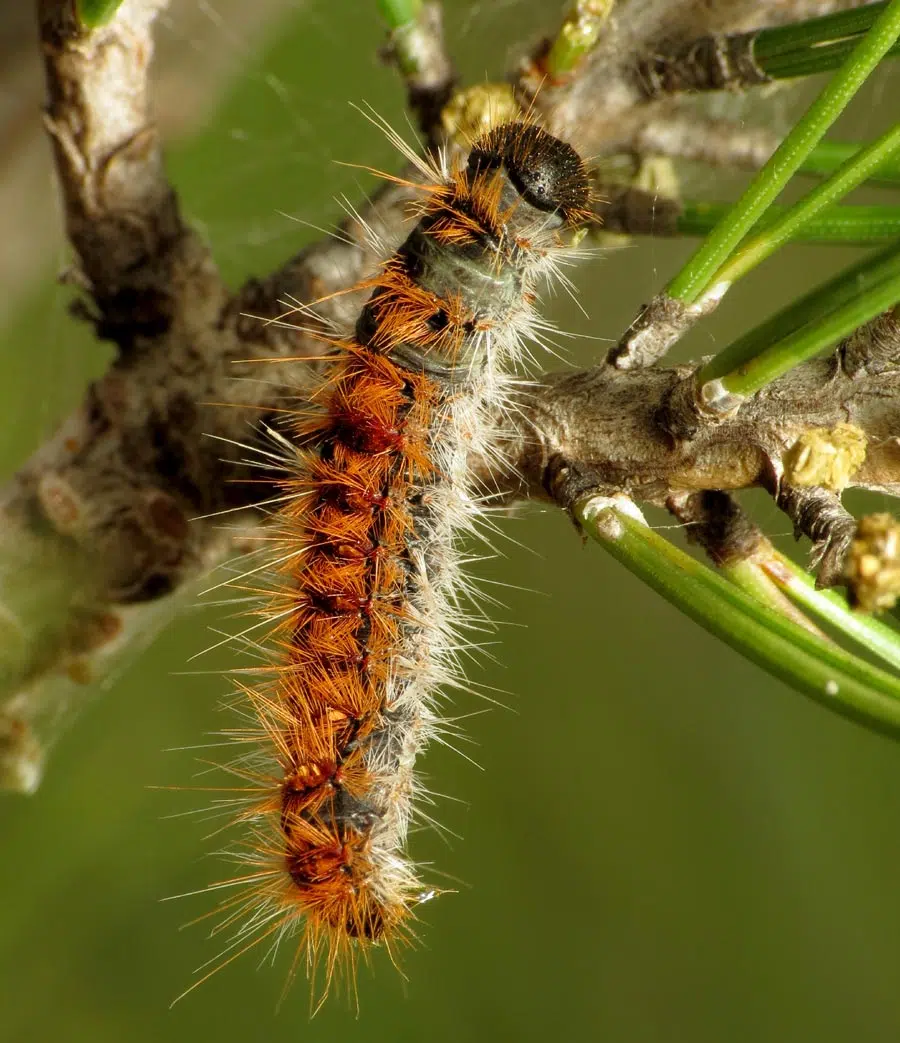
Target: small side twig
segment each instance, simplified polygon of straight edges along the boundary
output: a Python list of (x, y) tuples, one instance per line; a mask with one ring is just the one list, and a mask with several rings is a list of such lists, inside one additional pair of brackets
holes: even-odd
[(414, 20), (393, 30), (383, 51), (384, 57), (398, 66), (407, 88), (407, 105), (414, 114), (427, 143), (433, 147), (441, 142), (441, 113), (452, 95), (457, 79), (455, 69), (445, 46), (442, 9), (439, 2), (424, 2)]
[(641, 92), (649, 99), (668, 94), (709, 90), (739, 90), (770, 82), (770, 79), (752, 55), (755, 32), (731, 35), (711, 35), (692, 41), (685, 46), (678, 46), (670, 51), (660, 50), (640, 63), (635, 71)]
[(719, 302), (714, 296), (708, 296), (695, 304), (688, 304), (664, 293), (656, 295), (648, 304), (643, 306), (620, 340), (610, 351), (606, 361), (622, 370), (648, 367), (661, 360), (674, 343), (690, 329), (705, 315), (713, 311)]
[(48, 96), (45, 121), (53, 143), (61, 190), (64, 194), (67, 233), (78, 258), (77, 278), (90, 289), (99, 336), (115, 341), (123, 351), (138, 346), (144, 337), (156, 337), (190, 313), (194, 302), (207, 296), (217, 276), (207, 247), (181, 218), (174, 193), (166, 178), (157, 130), (149, 115), (147, 70), (153, 54), (153, 22), (168, 0), (125, 0), (111, 23), (90, 33), (79, 28), (72, 3), (42, 0), (38, 5)]

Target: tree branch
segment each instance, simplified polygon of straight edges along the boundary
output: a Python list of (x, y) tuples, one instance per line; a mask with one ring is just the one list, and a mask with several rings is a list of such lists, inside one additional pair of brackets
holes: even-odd
[(166, 177), (157, 129), (150, 120), (147, 73), (153, 52), (152, 23), (166, 0), (126, 0), (110, 25), (90, 33), (79, 28), (72, 4), (40, 0), (38, 10), (48, 94), (45, 123), (51, 137), (64, 203), (67, 233), (79, 261), (76, 276), (91, 293), (99, 335), (116, 342), (122, 350), (139, 347), (143, 339), (157, 337), (190, 313), (196, 294), (207, 297), (217, 281), (209, 250), (180, 218), (176, 196)]
[[(700, 427), (691, 439), (672, 439), (661, 422), (677, 389), (692, 384), (698, 367), (652, 368), (624, 372), (608, 366), (547, 376), (521, 408), (527, 418), (505, 450), (510, 465), (499, 483), (513, 482), (512, 472), (518, 468), (523, 496), (550, 496), (566, 508), (588, 487), (609, 487), (662, 507), (671, 495), (704, 490), (734, 490), (761, 485), (775, 497), (795, 445), (811, 429), (833, 430), (846, 423), (863, 433), (867, 443), (864, 461), (847, 478), (846, 485), (900, 495), (900, 367), (872, 378), (847, 378), (834, 356), (801, 365), (748, 400), (738, 411), (719, 424)], [(802, 531), (818, 541), (824, 536), (805, 523)]]
[(408, 108), (415, 114), (426, 141), (433, 146), (440, 143), (441, 113), (452, 95), (457, 76), (445, 46), (442, 10), (439, 2), (425, 2), (414, 21), (396, 28), (391, 32), (383, 53), (386, 58), (396, 64), (406, 83)]

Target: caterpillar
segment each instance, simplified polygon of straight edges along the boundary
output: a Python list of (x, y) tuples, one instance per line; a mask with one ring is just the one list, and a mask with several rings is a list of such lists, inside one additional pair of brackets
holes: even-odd
[(416, 906), (433, 895), (404, 849), (418, 784), (414, 765), (421, 749), (442, 727), (436, 701), (439, 690), (462, 680), (458, 661), (461, 590), (458, 543), (484, 510), (467, 462), (472, 452), (484, 455), (496, 433), (493, 417), (508, 399), (527, 340), (544, 324), (534, 311), (540, 281), (553, 273), (574, 229), (589, 219), (590, 190), (585, 165), (574, 149), (528, 120), (497, 125), (476, 140), (464, 165), (414, 159), (430, 183), (409, 237), (363, 287), (371, 292), (350, 337), (333, 339), (308, 409), (282, 430), (288, 474), (280, 483), (283, 500), (268, 535), (280, 552), (261, 614), (270, 626), (263, 680), (240, 684), (247, 724), (231, 737), (258, 752), (240, 757), (229, 769), (248, 782), (253, 794), (237, 816), (251, 831), (237, 854), (244, 871), (217, 886), (240, 889), (221, 904), (221, 928), (233, 928), (235, 955), (267, 938), (274, 947), (287, 935), (302, 931), (294, 966), (305, 956), (310, 976), (324, 963), (325, 992), (336, 973), (352, 976), (359, 956), (380, 942), (392, 953), (412, 938)]

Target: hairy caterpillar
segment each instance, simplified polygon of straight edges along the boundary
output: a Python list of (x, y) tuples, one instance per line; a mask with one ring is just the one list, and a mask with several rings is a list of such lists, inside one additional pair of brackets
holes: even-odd
[(351, 337), (334, 341), (309, 412), (294, 417), (285, 442), (289, 475), (280, 483), (286, 499), (271, 528), (279, 552), (273, 587), (261, 611), (272, 626), (263, 681), (242, 687), (251, 724), (232, 737), (258, 751), (230, 766), (251, 787), (252, 797), (239, 816), (251, 833), (238, 856), (246, 871), (216, 886), (243, 888), (221, 906), (237, 952), (268, 939), (273, 944), (300, 927), (309, 968), (323, 958), (326, 987), (341, 968), (352, 974), (358, 954), (379, 941), (390, 950), (410, 936), (415, 906), (430, 895), (404, 849), (416, 789), (415, 760), (421, 748), (442, 726), (434, 703), (439, 687), (460, 680), (455, 629), (460, 622), (457, 535), (472, 528), (482, 508), (466, 462), (472, 450), (485, 450), (494, 434), (487, 417), (506, 401), (526, 339), (543, 322), (533, 312), (538, 282), (553, 271), (569, 232), (589, 217), (589, 182), (577, 152), (529, 121), (499, 125), (474, 142), (466, 166), (438, 170), (414, 160), (431, 183), (414, 230), (366, 287), (372, 289)]

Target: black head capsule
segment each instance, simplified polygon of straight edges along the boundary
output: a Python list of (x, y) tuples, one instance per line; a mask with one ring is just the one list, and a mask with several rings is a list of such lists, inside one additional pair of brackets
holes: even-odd
[(547, 213), (558, 212), (567, 224), (577, 223), (587, 215), (590, 198), (590, 184), (586, 168), (578, 153), (569, 145), (533, 124), (511, 122), (494, 128), (477, 140), (469, 156), (467, 169), (470, 179), (501, 167), (522, 199), (538, 210)]

